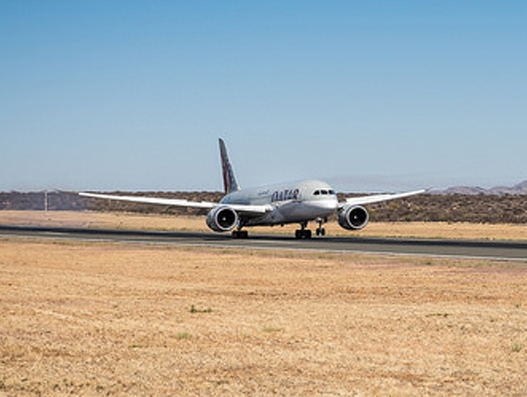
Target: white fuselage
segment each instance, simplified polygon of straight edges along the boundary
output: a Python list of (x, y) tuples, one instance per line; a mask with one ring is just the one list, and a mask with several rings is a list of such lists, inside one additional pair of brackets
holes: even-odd
[(335, 213), (338, 207), (337, 197), (333, 189), (325, 182), (314, 180), (272, 185), (235, 191), (223, 197), (220, 203), (228, 205), (268, 205), (272, 209), (267, 213), (261, 216), (244, 219), (244, 226), (271, 225), (305, 222), (320, 218), (325, 218)]

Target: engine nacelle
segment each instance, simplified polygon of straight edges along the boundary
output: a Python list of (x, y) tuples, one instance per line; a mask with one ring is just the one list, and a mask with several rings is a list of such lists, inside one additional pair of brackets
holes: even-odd
[(238, 215), (233, 209), (228, 206), (218, 206), (211, 210), (207, 215), (206, 220), (207, 226), (211, 229), (216, 232), (224, 232), (232, 230), (238, 223), (239, 220)]
[(369, 213), (364, 207), (360, 206), (349, 206), (343, 208), (338, 215), (338, 222), (341, 227), (348, 230), (359, 230), (365, 227), (369, 221)]

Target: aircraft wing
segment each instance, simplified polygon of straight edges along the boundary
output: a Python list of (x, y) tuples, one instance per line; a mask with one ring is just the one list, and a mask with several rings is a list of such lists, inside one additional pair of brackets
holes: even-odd
[(355, 197), (346, 199), (346, 201), (338, 204), (341, 207), (356, 205), (363, 205), (375, 203), (385, 201), (403, 198), (424, 193), (428, 190), (424, 189), (419, 190), (401, 193), (391, 194), (384, 194), (367, 196)]
[(271, 210), (271, 206), (261, 205), (223, 204), (219, 203), (202, 201), (202, 202), (191, 201), (182, 199), (173, 199), (137, 196), (129, 196), (111, 195), (82, 192), (78, 195), (85, 197), (124, 201), (140, 203), (163, 205), (192, 208), (211, 209), (218, 206), (225, 205), (240, 213), (251, 214), (263, 214)]

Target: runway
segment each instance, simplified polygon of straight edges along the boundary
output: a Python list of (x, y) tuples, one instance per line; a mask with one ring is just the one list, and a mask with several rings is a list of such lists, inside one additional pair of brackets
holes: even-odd
[(45, 227), (5, 226), (0, 225), (0, 236), (73, 240), (108, 241), (136, 243), (192, 246), (204, 246), (261, 249), (277, 249), (332, 252), (364, 253), (394, 255), (412, 255), (417, 256), (471, 258), (527, 262), (527, 242), (459, 240), (382, 238), (348, 237), (329, 237), (315, 238), (308, 240), (298, 240), (291, 236), (253, 234), (247, 239), (232, 239), (229, 234), (218, 234), (206, 232), (171, 232), (132, 230), (69, 228)]

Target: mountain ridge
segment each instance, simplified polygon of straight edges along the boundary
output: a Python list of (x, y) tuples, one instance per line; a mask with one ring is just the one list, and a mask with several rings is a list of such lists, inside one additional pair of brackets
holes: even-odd
[(454, 194), (475, 195), (479, 194), (494, 195), (503, 195), (508, 194), (519, 195), (523, 195), (527, 194), (527, 180), (524, 181), (512, 186), (497, 186), (487, 189), (477, 186), (458, 186), (450, 187), (444, 190), (439, 191), (438, 193), (443, 194)]

